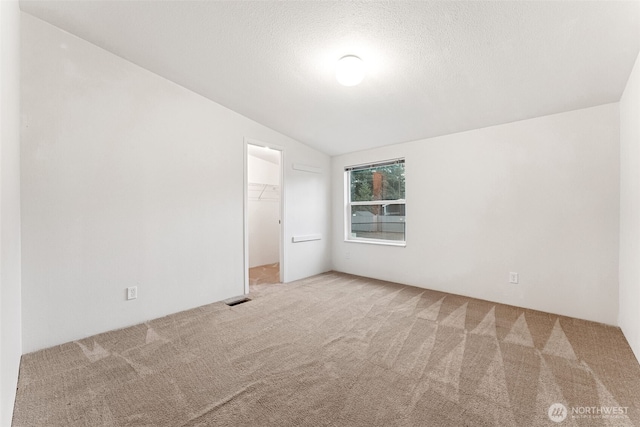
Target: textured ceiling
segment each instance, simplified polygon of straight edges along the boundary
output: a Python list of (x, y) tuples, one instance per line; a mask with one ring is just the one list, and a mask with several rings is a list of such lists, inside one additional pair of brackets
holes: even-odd
[[(618, 101), (640, 48), (640, 2), (605, 1), (501, 2), (365, 2), (129, 1), (21, 1), (21, 9), (261, 123), (331, 155), (456, 132)], [(368, 65), (364, 83), (354, 87), (341, 87), (334, 78), (335, 61), (348, 53), (360, 56)]]

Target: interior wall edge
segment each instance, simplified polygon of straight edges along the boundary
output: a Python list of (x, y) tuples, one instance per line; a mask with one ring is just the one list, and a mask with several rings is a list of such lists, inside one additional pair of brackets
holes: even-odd
[(620, 102), (620, 227), (619, 306), (619, 324), (636, 357), (640, 362), (640, 204), (640, 57), (638, 55)]

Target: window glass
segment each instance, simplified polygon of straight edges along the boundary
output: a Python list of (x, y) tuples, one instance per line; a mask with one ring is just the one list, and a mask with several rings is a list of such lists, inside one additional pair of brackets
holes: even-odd
[(406, 241), (406, 213), (404, 159), (387, 162), (346, 168), (345, 177), (348, 181), (347, 210), (347, 240), (377, 242), (390, 242), (397, 243)]
[(405, 199), (405, 187), (404, 162), (394, 164), (379, 166), (371, 166), (364, 169), (355, 169), (350, 171), (350, 201), (394, 200)]

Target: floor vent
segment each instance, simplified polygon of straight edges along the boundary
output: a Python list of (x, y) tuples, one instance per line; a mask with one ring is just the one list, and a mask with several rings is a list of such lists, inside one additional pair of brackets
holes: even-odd
[(235, 297), (237, 298), (232, 298), (224, 301), (226, 305), (231, 306), (233, 306), (241, 304), (246, 302), (251, 301), (251, 299), (247, 297)]

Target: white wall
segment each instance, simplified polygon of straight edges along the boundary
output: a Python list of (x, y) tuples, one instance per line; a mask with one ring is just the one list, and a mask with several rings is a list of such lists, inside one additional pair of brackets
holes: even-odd
[[(336, 270), (377, 278), (611, 324), (617, 321), (618, 291), (619, 155), (618, 107), (617, 103), (340, 156), (332, 158), (333, 220), (333, 266)], [(344, 166), (399, 157), (406, 157), (407, 243), (405, 248), (344, 242)], [(509, 272), (519, 272), (520, 282), (517, 286), (508, 283)]]
[[(23, 13), (22, 30), (22, 98), (23, 327), (24, 350), (28, 352), (244, 293), (244, 225), (243, 218), (244, 137), (284, 147), (286, 192), (285, 237), (289, 243), (292, 235), (311, 229), (326, 236), (329, 232), (329, 157), (318, 152), (33, 17)], [(330, 266), (327, 239), (308, 244), (303, 252), (285, 245), (285, 280), (289, 281), (326, 271)], [(293, 161), (324, 167), (325, 173), (310, 181), (291, 168)], [(139, 299), (125, 302), (125, 287), (138, 285)], [(321, 209), (302, 204), (310, 191), (314, 191)]]
[(21, 332), (20, 221), (20, 58), (20, 13), (17, 1), (0, 1), (0, 130), (0, 311), (0, 425), (9, 427), (12, 418), (20, 360), (22, 352)]
[(276, 185), (280, 185), (280, 165), (262, 159), (248, 153), (247, 164), (247, 178), (250, 183), (254, 183)]
[(248, 222), (249, 242), (249, 267), (251, 268), (264, 265), (278, 263), (279, 257), (280, 227), (278, 223), (279, 219), (280, 204), (279, 200), (249, 200), (248, 205), (248, 212), (249, 218)]
[(640, 362), (640, 57), (638, 57), (620, 102), (620, 244), (619, 295), (620, 299), (619, 312), (619, 324), (635, 354)]
[[(280, 252), (280, 227), (279, 223), (280, 211), (280, 166), (248, 154), (248, 178), (249, 184), (259, 184), (275, 186), (262, 193), (262, 199), (256, 199), (250, 190), (248, 204), (249, 268), (279, 262)], [(277, 187), (277, 191), (270, 190)]]

